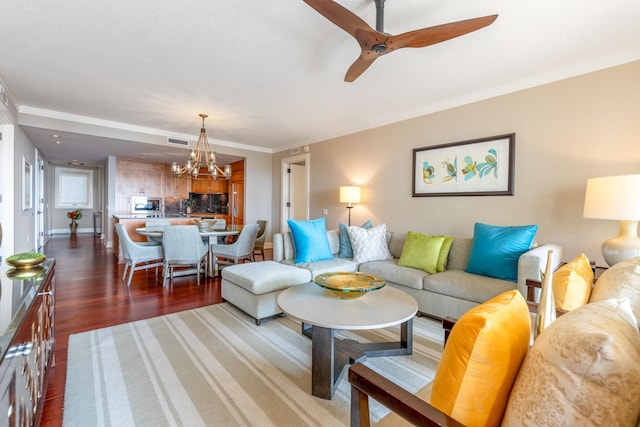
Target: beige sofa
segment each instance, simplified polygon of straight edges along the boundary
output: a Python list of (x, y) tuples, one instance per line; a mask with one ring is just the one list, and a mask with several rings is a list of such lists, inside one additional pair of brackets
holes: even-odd
[(562, 247), (552, 244), (540, 245), (522, 255), (519, 260), (517, 283), (465, 272), (471, 248), (472, 238), (455, 237), (450, 251), (446, 271), (434, 274), (413, 268), (398, 265), (406, 237), (406, 233), (396, 232), (388, 233), (388, 246), (393, 260), (375, 261), (358, 264), (347, 258), (339, 258), (340, 243), (338, 230), (328, 230), (327, 235), (334, 259), (295, 264), (295, 249), (290, 231), (273, 235), (273, 261), (309, 270), (312, 278), (322, 273), (341, 271), (359, 271), (373, 274), (383, 277), (389, 286), (394, 286), (412, 295), (418, 303), (419, 311), (424, 314), (439, 318), (450, 316), (459, 317), (468, 310), (501, 293), (516, 288), (526, 297), (527, 288), (526, 279), (540, 280), (540, 273), (545, 270), (548, 250), (553, 251), (553, 270), (561, 263)]

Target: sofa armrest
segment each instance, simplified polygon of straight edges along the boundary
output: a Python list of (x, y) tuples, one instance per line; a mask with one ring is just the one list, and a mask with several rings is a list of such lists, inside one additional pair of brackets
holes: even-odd
[(371, 397), (403, 418), (416, 425), (425, 426), (451, 426), (459, 427), (463, 425), (423, 400), (392, 382), (359, 362), (349, 367), (349, 381), (351, 385), (351, 427), (366, 427), (370, 426), (368, 397)]
[(554, 271), (561, 265), (562, 250), (561, 246), (553, 244), (546, 244), (537, 247), (526, 252), (520, 256), (518, 264), (518, 275), (517, 288), (525, 299), (526, 301), (528, 294), (526, 281), (529, 280), (541, 281), (541, 273), (545, 271), (547, 261), (548, 251), (552, 250), (552, 271)]

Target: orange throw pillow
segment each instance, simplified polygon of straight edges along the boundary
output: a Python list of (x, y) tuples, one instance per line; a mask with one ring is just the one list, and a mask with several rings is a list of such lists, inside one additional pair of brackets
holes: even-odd
[(497, 426), (501, 422), (513, 383), (529, 347), (531, 328), (530, 316), (526, 302), (517, 289), (504, 293), (468, 311), (456, 323), (447, 342), (434, 379), (430, 403), (456, 420), (468, 426)]

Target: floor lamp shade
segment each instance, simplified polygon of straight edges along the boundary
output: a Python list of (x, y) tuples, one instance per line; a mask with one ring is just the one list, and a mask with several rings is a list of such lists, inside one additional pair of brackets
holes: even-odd
[(361, 191), (360, 187), (354, 186), (340, 186), (340, 203), (348, 203), (351, 208), (353, 203), (360, 203), (360, 199)]
[(602, 245), (602, 253), (607, 264), (611, 266), (621, 261), (640, 256), (640, 240), (638, 236), (638, 220), (640, 220), (640, 174), (594, 178), (588, 179), (587, 184), (583, 216), (586, 218), (618, 220), (620, 225), (620, 232), (617, 237), (606, 240)]
[(360, 203), (361, 190), (359, 186), (349, 186), (341, 186), (340, 189), (339, 203), (347, 203), (347, 208), (349, 213), (348, 217), (348, 223), (350, 227), (350, 214), (353, 207), (353, 203)]

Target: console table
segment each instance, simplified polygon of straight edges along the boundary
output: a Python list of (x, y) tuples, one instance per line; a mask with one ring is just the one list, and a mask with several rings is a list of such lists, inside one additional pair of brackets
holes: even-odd
[(12, 426), (33, 426), (39, 424), (43, 406), (49, 370), (55, 364), (54, 351), (54, 321), (55, 259), (48, 259), (40, 266), (33, 269), (19, 272), (3, 264), (0, 268), (1, 293), (0, 298), (0, 413), (3, 420), (0, 424)]

